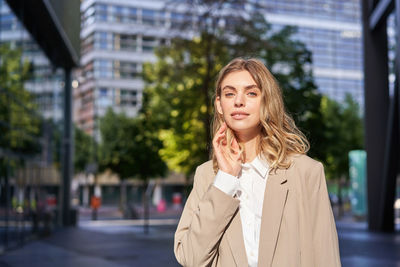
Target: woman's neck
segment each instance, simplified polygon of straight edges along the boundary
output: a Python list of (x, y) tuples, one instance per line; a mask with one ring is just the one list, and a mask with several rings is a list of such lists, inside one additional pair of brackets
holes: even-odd
[(243, 149), (243, 158), (244, 162), (249, 162), (253, 161), (256, 157), (258, 152), (258, 148), (260, 135), (259, 132), (256, 134), (248, 135), (244, 136), (239, 134), (240, 135), (237, 135), (239, 143), (242, 145)]

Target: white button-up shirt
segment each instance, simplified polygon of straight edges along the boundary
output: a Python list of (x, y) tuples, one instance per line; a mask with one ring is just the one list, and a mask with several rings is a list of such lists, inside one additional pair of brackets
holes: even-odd
[(226, 193), (239, 199), (240, 203), (239, 208), (242, 226), (243, 237), (249, 266), (256, 267), (258, 263), (258, 254), (260, 234), (262, 211), (265, 187), (268, 176), (269, 165), (266, 161), (258, 157), (256, 157), (252, 162), (242, 164), (242, 170), (238, 177), (236, 177), (219, 170), (214, 181), (214, 186)]

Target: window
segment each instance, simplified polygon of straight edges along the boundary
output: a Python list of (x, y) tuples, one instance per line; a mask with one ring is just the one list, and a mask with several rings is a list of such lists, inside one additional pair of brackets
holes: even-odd
[(143, 9), (142, 12), (142, 23), (144, 24), (151, 25), (155, 25), (156, 19), (156, 12), (153, 10), (147, 9)]
[(129, 8), (128, 10), (128, 14), (127, 21), (130, 22), (137, 22), (137, 9), (135, 8)]
[(18, 24), (17, 20), (14, 15), (10, 14), (2, 14), (0, 17), (0, 25), (1, 29), (5, 31), (10, 30), (14, 30), (18, 28), (17, 25)]
[(166, 22), (166, 13), (162, 11), (158, 11), (158, 25), (163, 26), (165, 26)]
[(181, 13), (172, 12), (171, 15), (171, 28), (174, 28), (178, 29), (182, 28), (185, 24), (185, 15)]
[(102, 60), (95, 60), (94, 67), (94, 76), (97, 78), (110, 78), (112, 77), (111, 62), (112, 61), (100, 59)]
[(95, 17), (97, 21), (107, 21), (108, 16), (107, 11), (107, 6), (103, 4), (96, 4), (95, 9)]
[(53, 74), (51, 67), (48, 65), (36, 65), (34, 68), (34, 73), (33, 77), (35, 82), (42, 82), (51, 79), (51, 78)]
[(120, 6), (113, 6), (112, 9), (111, 17), (111, 21), (120, 22), (122, 22), (124, 19), (124, 13), (123, 15), (124, 8)]
[(100, 88), (99, 90), (98, 105), (102, 107), (112, 106), (112, 98), (110, 94), (109, 96), (109, 91), (111, 91), (107, 88)]
[(134, 90), (123, 89), (119, 92), (121, 93), (120, 98), (120, 105), (127, 106), (136, 106), (137, 104), (137, 92)]
[(106, 97), (107, 95), (108, 89), (106, 88), (100, 88), (99, 92), (99, 96), (102, 97)]
[(120, 48), (121, 50), (125, 50), (136, 51), (137, 44), (136, 40), (137, 36), (135, 35), (131, 35), (121, 34), (120, 37)]
[(108, 50), (106, 49), (111, 49), (111, 45), (108, 38), (108, 33), (106, 32), (95, 32), (95, 38), (94, 40), (96, 49), (103, 49)]
[(158, 45), (157, 40), (153, 37), (148, 37), (144, 36), (142, 39), (142, 50), (145, 51), (153, 51), (154, 47), (156, 47)]
[(119, 61), (114, 61), (113, 73), (115, 78), (124, 78), (126, 79), (133, 78), (137, 77), (137, 64), (133, 62)]

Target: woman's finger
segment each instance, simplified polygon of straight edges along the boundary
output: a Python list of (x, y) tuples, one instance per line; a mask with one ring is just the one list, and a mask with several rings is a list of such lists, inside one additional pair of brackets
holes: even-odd
[(216, 133), (213, 139), (213, 144), (214, 146), (218, 146), (221, 142), (221, 137), (224, 137), (225, 138), (226, 133), (226, 129), (227, 127), (225, 123), (224, 122)]
[(225, 135), (225, 132), (219, 133), (221, 132), (217, 132), (214, 137), (213, 140), (213, 142), (215, 142), (220, 139), (220, 137)]
[(217, 131), (220, 132), (224, 132), (227, 128), (227, 126), (225, 122), (224, 121), (221, 125), (219, 130)]
[(225, 138), (225, 133), (220, 133), (222, 134), (218, 134), (214, 137), (213, 141), (214, 145), (220, 145), (221, 141), (223, 141)]

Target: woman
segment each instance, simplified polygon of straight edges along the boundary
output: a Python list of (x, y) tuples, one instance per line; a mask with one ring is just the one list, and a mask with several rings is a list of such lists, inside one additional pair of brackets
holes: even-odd
[(195, 174), (193, 187), (185, 206), (175, 236), (174, 252), (179, 263), (185, 266), (301, 266), (340, 266), (340, 261), (336, 228), (328, 196), (325, 178), (322, 164), (306, 156), (309, 145), (303, 134), (299, 131), (294, 122), (285, 111), (281, 91), (273, 76), (259, 60), (238, 58), (233, 60), (221, 70), (216, 85), (215, 111), (213, 125), (213, 159), (199, 166)]

